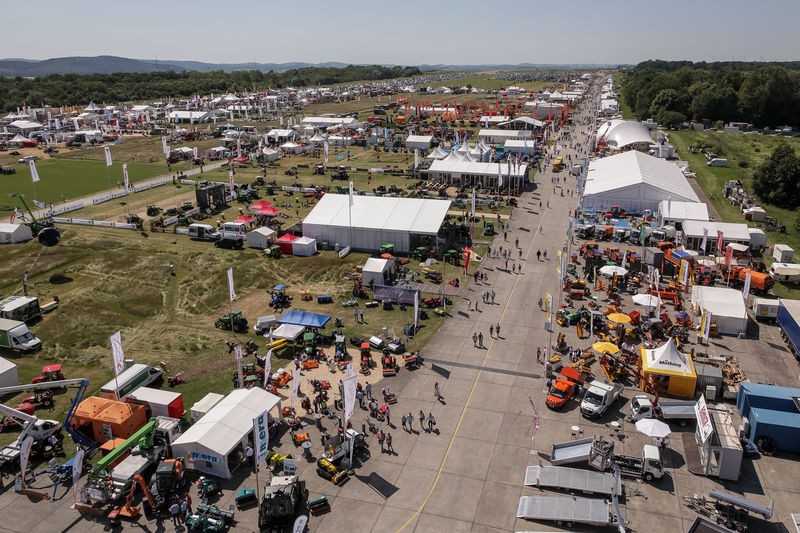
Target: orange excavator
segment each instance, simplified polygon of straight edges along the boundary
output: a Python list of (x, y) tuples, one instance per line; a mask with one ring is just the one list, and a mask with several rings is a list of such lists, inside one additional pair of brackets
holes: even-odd
[[(135, 494), (137, 487), (142, 491), (143, 497), (150, 510), (156, 510), (157, 506), (144, 478), (140, 474), (136, 474), (133, 478), (131, 487), (125, 502), (122, 506), (113, 508), (106, 518), (113, 521), (124, 519), (135, 521), (140, 517), (141, 513), (138, 505), (134, 505)], [(150, 514), (146, 507), (145, 515)]]

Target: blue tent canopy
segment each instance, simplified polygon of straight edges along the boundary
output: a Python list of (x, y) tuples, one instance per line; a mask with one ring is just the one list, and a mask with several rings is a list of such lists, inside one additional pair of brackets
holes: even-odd
[(278, 320), (279, 323), (296, 325), (314, 328), (323, 328), (332, 317), (328, 315), (307, 311), (294, 309), (285, 312)]

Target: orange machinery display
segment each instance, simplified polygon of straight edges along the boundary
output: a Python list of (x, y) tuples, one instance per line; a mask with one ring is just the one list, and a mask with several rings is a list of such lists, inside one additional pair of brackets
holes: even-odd
[(90, 426), (93, 439), (100, 444), (110, 439), (117, 438), (127, 439), (147, 422), (146, 406), (93, 396), (85, 399), (77, 406), (72, 422), (77, 428)]

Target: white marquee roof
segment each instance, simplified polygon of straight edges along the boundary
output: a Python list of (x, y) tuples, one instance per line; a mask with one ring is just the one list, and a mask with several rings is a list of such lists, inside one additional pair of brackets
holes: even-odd
[(222, 456), (226, 455), (253, 429), (253, 419), (259, 415), (265, 410), (270, 410), (281, 402), (281, 398), (259, 388), (252, 389), (238, 389), (234, 390), (218, 403), (176, 440), (174, 445), (188, 445), (196, 443)]
[(646, 361), (648, 369), (653, 370), (666, 370), (674, 372), (691, 373), (692, 369), (688, 360), (687, 356), (679, 351), (671, 337), (664, 345), (650, 350), (645, 350)]
[(722, 287), (716, 287), (696, 285), (692, 287), (692, 302), (702, 308), (711, 312), (713, 316), (738, 318), (743, 319), (747, 319), (747, 313), (743, 295), (741, 290)]
[(500, 174), (505, 177), (510, 175), (513, 177), (524, 177), (528, 165), (524, 163), (517, 167), (511, 166), (511, 170), (509, 173), (509, 165), (504, 163), (494, 163), (473, 161), (451, 156), (443, 159), (433, 161), (428, 172), (438, 172), (468, 175), (480, 175), (496, 177)]
[(747, 225), (742, 223), (731, 223), (693, 220), (687, 220), (683, 222), (683, 232), (688, 237), (702, 237), (704, 228), (708, 230), (708, 238), (712, 243), (716, 239), (718, 230), (722, 232), (724, 241), (737, 241), (750, 242), (750, 235)]
[(633, 186), (645, 184), (671, 195), (674, 201), (699, 202), (699, 199), (689, 183), (677, 165), (668, 161), (635, 151), (630, 151), (590, 162), (584, 196), (589, 196)]
[(692, 202), (670, 201), (664, 200), (659, 205), (659, 210), (663, 217), (667, 219), (680, 220), (692, 220), (709, 221), (709, 216), (708, 209), (706, 204), (701, 202)]
[(597, 132), (597, 136), (598, 140), (602, 138), (608, 145), (617, 149), (621, 149), (633, 144), (653, 142), (649, 131), (644, 125), (636, 121), (616, 120), (612, 120), (601, 125)]
[(439, 230), (450, 207), (450, 200), (420, 199), (354, 195), (352, 209), (348, 208), (348, 194), (329, 194), (324, 195), (304, 220), (302, 224), (348, 227), (349, 210), (352, 214), (352, 228), (398, 231), (422, 234), (436, 235)]

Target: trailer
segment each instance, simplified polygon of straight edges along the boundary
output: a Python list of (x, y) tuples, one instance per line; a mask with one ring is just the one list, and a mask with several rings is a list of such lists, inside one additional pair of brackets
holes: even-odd
[(594, 439), (593, 437), (586, 438), (562, 443), (554, 443), (549, 458), (549, 462), (553, 465), (560, 465), (580, 463), (584, 463), (588, 461), (590, 456)]
[(602, 527), (622, 526), (622, 520), (615, 511), (613, 504), (607, 500), (585, 498), (572, 496), (522, 496), (518, 502), (517, 518), (530, 520), (554, 522), (558, 524), (565, 523), (569, 528), (574, 524), (583, 524)]
[(684, 427), (688, 422), (696, 419), (695, 408), (696, 401), (690, 400), (661, 399), (654, 405), (647, 395), (635, 395), (631, 401), (631, 407), (632, 419), (634, 422), (642, 419), (651, 418), (657, 418), (667, 421), (675, 421)]
[(781, 299), (779, 305), (776, 318), (777, 323), (780, 328), (782, 337), (796, 358), (800, 359), (800, 301)]
[(524, 484), (528, 486), (534, 486), (540, 488), (548, 488), (581, 493), (607, 496), (620, 495), (622, 490), (622, 484), (621, 479), (618, 475), (610, 473), (604, 473), (559, 466), (527, 466)]

